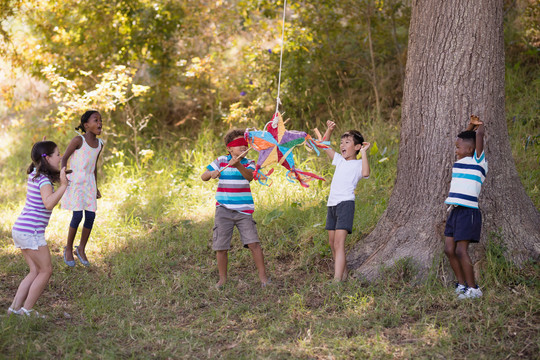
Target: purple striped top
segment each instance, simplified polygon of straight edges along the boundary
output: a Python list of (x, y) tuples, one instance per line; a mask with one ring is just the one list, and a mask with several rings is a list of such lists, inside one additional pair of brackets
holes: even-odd
[(41, 196), (40, 190), (42, 186), (49, 184), (52, 186), (51, 182), (48, 177), (41, 175), (34, 180), (35, 171), (28, 175), (26, 202), (22, 212), (16, 221), (13, 227), (13, 230), (26, 233), (37, 234), (44, 234), (53, 210), (46, 209)]

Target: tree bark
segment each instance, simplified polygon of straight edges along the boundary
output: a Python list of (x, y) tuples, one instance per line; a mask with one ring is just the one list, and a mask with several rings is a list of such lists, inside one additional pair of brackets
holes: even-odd
[(480, 206), (483, 217), (482, 238), (480, 244), (471, 246), (473, 262), (482, 258), (488, 238), (498, 234), (507, 249), (507, 258), (519, 264), (529, 259), (538, 259), (540, 252), (540, 214), (526, 194), (520, 181), (512, 157), (504, 111), (503, 0), (470, 1), (466, 0), (442, 1), (414, 0), (412, 8), (403, 103), (401, 136), (397, 167), (397, 178), (387, 209), (372, 232), (348, 254), (348, 264), (356, 275), (371, 279), (378, 275), (381, 265), (391, 266), (400, 258), (412, 258), (419, 268), (421, 274), (425, 274), (442, 253), (444, 241), (444, 229), (447, 213), (444, 201), (448, 194), (452, 166), (455, 160), (454, 145), (457, 134), (466, 128), (471, 114), (477, 114), (486, 125), (485, 150), (488, 167), (487, 177), (480, 195)]

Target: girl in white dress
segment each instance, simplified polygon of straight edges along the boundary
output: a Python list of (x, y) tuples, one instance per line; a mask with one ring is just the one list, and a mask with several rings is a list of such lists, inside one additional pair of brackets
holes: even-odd
[(82, 115), (80, 125), (74, 130), (79, 130), (85, 135), (79, 134), (72, 139), (65, 152), (62, 162), (62, 167), (66, 166), (70, 158), (70, 167), (73, 172), (68, 178), (70, 183), (62, 200), (62, 208), (73, 211), (73, 216), (69, 227), (67, 241), (63, 254), (64, 262), (71, 267), (76, 266), (73, 252), (73, 243), (80, 223), (83, 217), (83, 210), (85, 219), (82, 229), (81, 239), (79, 245), (75, 247), (75, 254), (84, 267), (90, 264), (86, 256), (85, 249), (93, 224), (97, 207), (96, 200), (102, 196), (97, 188), (97, 161), (103, 148), (103, 140), (96, 138), (102, 133), (102, 119), (100, 113), (95, 110), (89, 110)]

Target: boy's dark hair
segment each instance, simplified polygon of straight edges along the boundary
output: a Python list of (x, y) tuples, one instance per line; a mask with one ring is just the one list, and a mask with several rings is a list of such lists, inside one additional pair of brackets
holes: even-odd
[(469, 131), (463, 131), (459, 133), (457, 137), (465, 141), (470, 142), (473, 147), (475, 147), (476, 143), (476, 132), (474, 131)]
[(31, 174), (35, 169), (37, 174), (33, 177), (33, 181), (41, 175), (47, 176), (52, 183), (59, 182), (60, 178), (60, 172), (52, 167), (46, 159), (45, 156), (51, 156), (54, 152), (57, 146), (54, 142), (50, 141), (42, 141), (34, 144), (31, 151), (31, 156), (32, 162), (27, 170), (27, 174)]
[(244, 133), (245, 131), (241, 129), (232, 129), (228, 131), (224, 137), (224, 141), (226, 146), (232, 141), (236, 138), (240, 137), (244, 137)]
[[(351, 137), (353, 140), (354, 145), (363, 144), (364, 140), (364, 139), (360, 132), (356, 130), (350, 130), (341, 135), (341, 139), (348, 137)], [(356, 153), (357, 154), (359, 153), (359, 149)]]
[(85, 112), (81, 117), (79, 126), (76, 127), (75, 130), (79, 130), (84, 133), (86, 133), (86, 131), (84, 127), (84, 125), (94, 113), (100, 113), (96, 110), (89, 110)]

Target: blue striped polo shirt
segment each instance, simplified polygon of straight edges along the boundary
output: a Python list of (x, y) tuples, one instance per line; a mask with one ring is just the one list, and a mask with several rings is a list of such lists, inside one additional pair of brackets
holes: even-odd
[[(249, 181), (234, 167), (229, 167), (221, 172), (218, 183), (218, 187), (216, 193), (216, 206), (223, 206), (228, 209), (238, 211), (247, 214), (252, 214), (254, 211), (254, 204)], [(218, 157), (214, 162), (207, 166), (207, 170), (212, 171), (219, 170), (227, 166), (232, 157), (230, 154)], [(243, 166), (251, 170), (255, 170), (255, 162), (250, 159), (243, 158), (240, 162)]]
[(17, 219), (12, 229), (23, 233), (38, 234), (44, 234), (53, 210), (46, 209), (42, 199), (40, 191), (41, 187), (48, 184), (52, 186), (51, 182), (48, 177), (41, 175), (34, 180), (36, 174), (35, 171), (28, 175), (27, 188), (27, 193), (26, 202), (22, 212)]
[(445, 201), (446, 204), (455, 205), (478, 209), (478, 198), (488, 170), (484, 151), (478, 158), (475, 150), (473, 157), (465, 157), (455, 162), (452, 169), (452, 178), (448, 197)]

